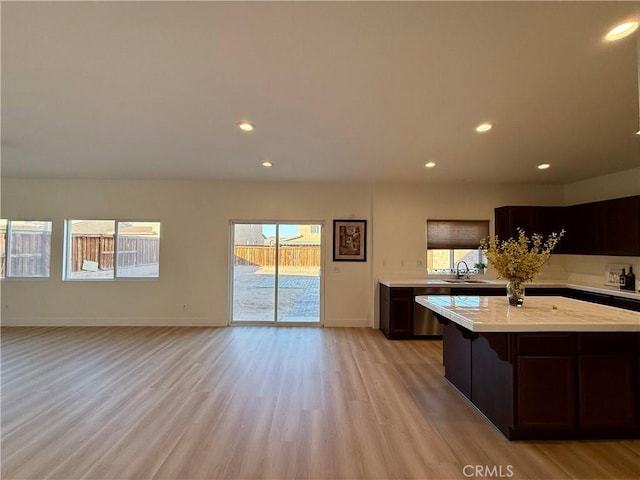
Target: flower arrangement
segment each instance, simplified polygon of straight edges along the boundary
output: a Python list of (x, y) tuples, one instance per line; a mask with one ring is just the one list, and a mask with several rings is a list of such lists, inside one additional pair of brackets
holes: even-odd
[(534, 233), (529, 239), (523, 230), (519, 229), (519, 234), (517, 239), (500, 240), (496, 237), (481, 240), (480, 246), (499, 278), (512, 282), (520, 284), (533, 281), (539, 273), (541, 268), (549, 258), (553, 250), (564, 234), (564, 229), (558, 233), (551, 233), (545, 241), (540, 234)]

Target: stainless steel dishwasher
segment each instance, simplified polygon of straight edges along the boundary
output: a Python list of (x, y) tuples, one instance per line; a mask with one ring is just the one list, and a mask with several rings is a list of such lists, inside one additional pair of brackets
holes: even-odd
[[(419, 304), (414, 302), (414, 336), (442, 336), (442, 326), (430, 310)], [(450, 295), (451, 291), (450, 287), (421, 287), (419, 288), (414, 288), (414, 296), (427, 295)]]

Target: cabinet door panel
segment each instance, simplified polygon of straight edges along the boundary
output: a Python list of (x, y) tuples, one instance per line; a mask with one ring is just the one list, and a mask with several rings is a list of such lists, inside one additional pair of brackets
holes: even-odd
[(555, 254), (568, 253), (568, 242), (566, 238), (566, 233), (568, 229), (568, 218), (563, 207), (545, 207), (537, 207), (535, 232), (541, 234), (545, 239), (552, 233), (558, 233), (563, 230), (565, 230), (565, 236), (561, 238), (554, 251)]
[(636, 371), (634, 364), (635, 357), (630, 355), (610, 356), (584, 356), (579, 356), (579, 381), (580, 427), (585, 429), (632, 428), (637, 424), (638, 414), (638, 393), (635, 379)]
[(602, 244), (602, 254), (609, 255), (626, 255), (631, 256), (640, 255), (640, 196), (635, 196), (604, 201), (600, 202), (601, 214)]
[(534, 229), (535, 207), (525, 206), (508, 206), (504, 207), (496, 208), (494, 212), (495, 224), (495, 233), (500, 239), (505, 240), (510, 237), (517, 238), (518, 234), (518, 229), (524, 230), (528, 236), (532, 234)]
[(390, 298), (390, 326), (389, 324), (390, 335), (395, 338), (410, 338), (413, 334), (413, 306), (414, 301), (412, 288), (392, 288)]
[(567, 237), (570, 253), (575, 254), (599, 254), (601, 250), (600, 241), (600, 236), (601, 232), (600, 223), (599, 205), (596, 203), (589, 203), (568, 207), (569, 217)]
[(517, 360), (516, 415), (518, 427), (531, 430), (568, 432), (574, 430), (576, 426), (576, 400), (575, 395), (576, 385), (574, 356), (518, 356)]

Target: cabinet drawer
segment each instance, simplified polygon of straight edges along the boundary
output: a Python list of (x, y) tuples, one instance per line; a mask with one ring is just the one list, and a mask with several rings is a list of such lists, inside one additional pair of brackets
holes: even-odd
[(413, 288), (391, 288), (390, 293), (391, 300), (392, 299), (412, 299), (413, 297)]
[(626, 334), (624, 333), (581, 333), (578, 342), (579, 353), (583, 355), (632, 355), (637, 353), (638, 343), (637, 341), (638, 335), (633, 333)]
[(516, 349), (517, 355), (544, 355), (548, 356), (561, 355), (570, 355), (576, 352), (576, 340), (575, 335), (569, 334), (520, 334), (516, 336)]

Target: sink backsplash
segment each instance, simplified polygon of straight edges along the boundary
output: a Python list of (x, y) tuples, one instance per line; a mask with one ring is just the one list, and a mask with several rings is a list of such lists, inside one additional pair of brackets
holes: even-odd
[(627, 273), (629, 266), (633, 266), (633, 270), (636, 275), (636, 283), (634, 291), (638, 292), (638, 273), (640, 270), (640, 257), (623, 257), (566, 255), (565, 260), (567, 283), (574, 284), (601, 286), (613, 286), (608, 284), (609, 276), (607, 272), (611, 267), (621, 265)]

